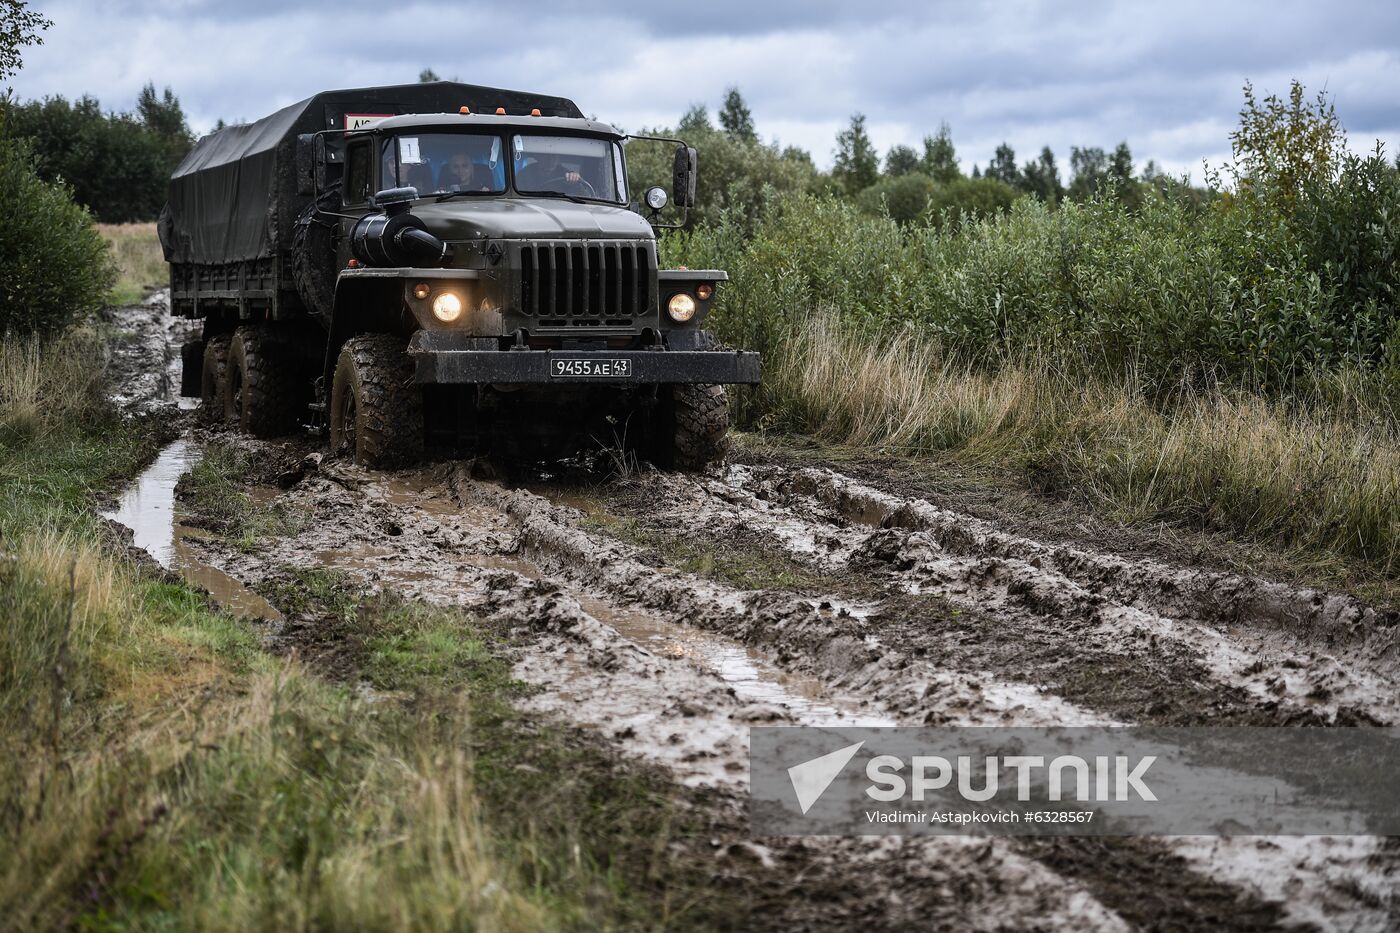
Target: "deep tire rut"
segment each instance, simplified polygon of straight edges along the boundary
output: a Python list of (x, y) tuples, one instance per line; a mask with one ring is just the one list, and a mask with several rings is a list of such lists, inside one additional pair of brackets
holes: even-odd
[[(1211, 574), (1062, 546), (1045, 545), (1001, 531), (988, 523), (882, 492), (830, 471), (796, 471), (735, 467), (721, 480), (709, 479), (690, 485), (653, 481), (633, 498), (659, 503), (647, 518), (679, 535), (762, 536), (767, 545), (831, 574), (856, 578), (867, 593), (873, 580), (880, 593), (875, 635), (891, 647), (957, 664), (973, 661), (1012, 678), (1065, 688), (1066, 677), (1098, 671), (1138, 674), (1139, 681), (1117, 694), (1092, 681), (1069, 691), (1109, 715), (1156, 724), (1374, 724), (1400, 721), (1400, 671), (1394, 614), (1367, 608), (1353, 598), (1225, 574)], [(950, 609), (966, 614), (950, 626)]]

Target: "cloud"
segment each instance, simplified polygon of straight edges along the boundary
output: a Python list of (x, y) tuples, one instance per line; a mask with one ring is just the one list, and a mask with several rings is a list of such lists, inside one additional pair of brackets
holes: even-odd
[(1400, 8), (1348, 0), (1326, 4), (1293, 2), (1223, 4), (1198, 0), (1154, 7), (1104, 0), (1070, 6), (1009, 1), (994, 5), (956, 3), (716, 2), (693, 4), (539, 2), (519, 5), (342, 0), (328, 6), (252, 0), (235, 5), (209, 0), (56, 0), (38, 5), (55, 23), (13, 84), (19, 97), (94, 94), (109, 108), (129, 108), (145, 81), (174, 87), (197, 130), (223, 119), (253, 119), (323, 89), (412, 81), (424, 66), (464, 81), (569, 96), (586, 112), (627, 128), (671, 124), (694, 102), (716, 107), (728, 85), (741, 87), (763, 136), (808, 149), (820, 165), (830, 164), (835, 134), (853, 112), (865, 112), (876, 145), (915, 144), (947, 120), (965, 167), (987, 161), (1000, 141), (1010, 142), (1024, 162), (1048, 144), (1066, 164), (1070, 146), (1131, 144), (1137, 158), (1198, 175), (1202, 159), (1223, 159), (1247, 78), (1262, 91), (1284, 92), (1293, 76), (1331, 95), (1357, 149), (1367, 149), (1379, 137), (1393, 154), (1400, 139), (1400, 103), (1391, 92), (1400, 82)]

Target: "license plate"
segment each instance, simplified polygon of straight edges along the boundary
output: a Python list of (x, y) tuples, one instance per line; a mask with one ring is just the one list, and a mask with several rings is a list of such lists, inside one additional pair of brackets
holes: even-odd
[(553, 358), (551, 372), (552, 378), (629, 378), (631, 374), (631, 359), (583, 358)]

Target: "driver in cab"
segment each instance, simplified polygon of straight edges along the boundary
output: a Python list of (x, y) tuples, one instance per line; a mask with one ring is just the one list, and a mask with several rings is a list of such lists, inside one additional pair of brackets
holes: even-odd
[(545, 154), (541, 158), (526, 165), (517, 171), (518, 185), (521, 189), (542, 191), (553, 190), (562, 182), (572, 185), (578, 185), (582, 180), (582, 176), (577, 169), (565, 165), (557, 155)]
[(437, 188), (441, 192), (488, 192), (492, 189), (483, 173), (478, 173), (476, 165), (465, 151), (454, 152), (442, 170)]

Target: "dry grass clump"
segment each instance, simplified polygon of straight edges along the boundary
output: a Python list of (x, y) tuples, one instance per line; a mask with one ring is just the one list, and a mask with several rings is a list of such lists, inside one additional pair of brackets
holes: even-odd
[(44, 430), (87, 417), (103, 406), (102, 379), (103, 362), (100, 349), (91, 333), (77, 329), (57, 338), (11, 337), (0, 340), (0, 441), (32, 436)]
[(797, 334), (771, 373), (769, 391), (788, 420), (826, 439), (847, 444), (943, 453), (965, 461), (1030, 470), (1132, 519), (1167, 518), (1358, 559), (1389, 574), (1400, 566), (1400, 443), (1391, 416), (1356, 396), (1287, 403), (1219, 390), (1184, 389), (1166, 398), (1152, 398), (1130, 374), (1117, 382), (1073, 376), (1029, 354), (990, 373), (943, 354), (937, 346), (902, 335), (887, 340), (849, 333), (832, 316), (818, 316), (811, 327)]
[(63, 712), (52, 708), (55, 665), (61, 667), (62, 691), (84, 693), (97, 687), (91, 680), (99, 676), (94, 650), (119, 643), (127, 624), (124, 590), (119, 587), (114, 566), (101, 558), (92, 542), (67, 532), (42, 529), (8, 543), (0, 573), (0, 616), (6, 621), (0, 628), (0, 722), (25, 720), (31, 722)]
[[(475, 759), (482, 721), (445, 687), (432, 699), (413, 680), (429, 651), (410, 640), (399, 652), (404, 679), (389, 685), (415, 697), (369, 702), (350, 689), (265, 654), (253, 628), (211, 608), (195, 590), (147, 575), (121, 557), (93, 510), (94, 494), (137, 468), (153, 447), (156, 429), (149, 420), (117, 418), (103, 402), (101, 347), (91, 335), (72, 333), (48, 339), (10, 337), (0, 342), (0, 861), (0, 928), (513, 929), (581, 925), (595, 905), (601, 916), (635, 911), (602, 865), (578, 860), (576, 887), (558, 883), (561, 839), (529, 848), (512, 840), (526, 818), (499, 808), (484, 820)], [(509, 680), (509, 663), (487, 653), (480, 695), (496, 697)], [(476, 644), (468, 619), (437, 619), (439, 642)], [(461, 675), (464, 653), (456, 650), (442, 667)], [(574, 815), (587, 805), (561, 794), (560, 808)], [(502, 724), (488, 741), (494, 747), (515, 734)], [(507, 768), (496, 780), (519, 785)]]

